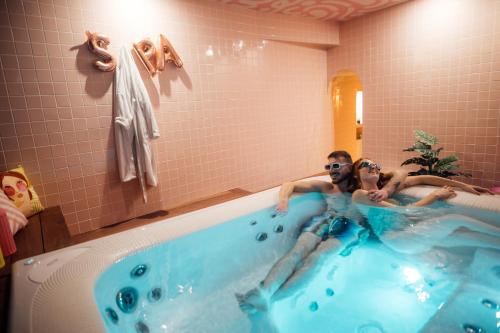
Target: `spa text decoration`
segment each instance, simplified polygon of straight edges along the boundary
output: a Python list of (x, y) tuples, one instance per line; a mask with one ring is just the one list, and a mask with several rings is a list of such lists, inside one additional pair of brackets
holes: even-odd
[(154, 76), (159, 71), (163, 71), (165, 68), (165, 62), (172, 62), (176, 67), (181, 68), (183, 64), (175, 49), (164, 35), (160, 34), (159, 39), (159, 46), (156, 48), (152, 41), (148, 38), (144, 39), (137, 43), (133, 44), (134, 49), (150, 74)]
[(183, 63), (173, 47), (166, 37), (160, 33), (159, 42), (159, 47), (156, 54), (157, 68), (158, 71), (163, 71), (165, 66), (165, 61), (174, 63), (176, 67), (181, 68), (183, 65)]
[(133, 47), (139, 57), (139, 58), (150, 74), (153, 76), (155, 75), (157, 71), (155, 64), (156, 49), (154, 43), (148, 38), (146, 38), (137, 43), (133, 43)]
[[(133, 43), (133, 49), (137, 54), (139, 58), (149, 73), (153, 76), (159, 71), (163, 71), (165, 68), (165, 62), (172, 62), (176, 67), (181, 68), (184, 64), (170, 42), (163, 34), (160, 34), (159, 39), (158, 48), (148, 37), (136, 43)], [(96, 32), (92, 32), (86, 31), (87, 41), (88, 46), (91, 52), (92, 52), (102, 59), (94, 61), (96, 68), (102, 71), (113, 71), (116, 67), (117, 62), (116, 59), (107, 49), (110, 42), (109, 38)]]
[(86, 31), (85, 33), (87, 37), (87, 44), (91, 52), (95, 53), (101, 60), (94, 61), (94, 66), (98, 69), (106, 72), (113, 71), (116, 67), (116, 60), (114, 56), (106, 49), (110, 43), (110, 39), (106, 36), (95, 32)]

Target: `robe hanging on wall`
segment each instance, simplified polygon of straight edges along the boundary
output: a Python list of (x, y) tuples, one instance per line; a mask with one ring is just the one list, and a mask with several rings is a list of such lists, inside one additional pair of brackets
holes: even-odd
[(129, 50), (123, 46), (120, 51), (119, 59), (114, 78), (115, 89), (114, 94), (114, 116), (115, 144), (120, 178), (123, 183), (138, 178), (143, 195), (144, 202), (147, 202), (146, 184), (157, 187), (157, 172), (150, 141), (160, 136), (159, 129), (153, 113), (150, 99), (138, 70)]

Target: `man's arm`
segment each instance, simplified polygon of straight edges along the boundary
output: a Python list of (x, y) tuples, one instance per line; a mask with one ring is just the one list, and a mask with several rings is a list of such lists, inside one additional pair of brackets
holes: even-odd
[(276, 209), (281, 212), (286, 212), (288, 209), (288, 201), (292, 194), (295, 193), (321, 192), (325, 192), (329, 191), (333, 188), (332, 184), (324, 181), (312, 180), (314, 181), (302, 181), (290, 182), (284, 183), (281, 187), (279, 194), (279, 201), (278, 205)]
[(387, 199), (400, 189), (402, 185), (407, 177), (407, 172), (402, 169), (397, 169), (386, 174), (390, 179), (386, 185), (380, 190), (369, 191), (368, 194), (369, 199), (373, 201), (379, 202)]
[(404, 187), (408, 187), (416, 185), (422, 185), (445, 186), (449, 186), (457, 188), (462, 190), (466, 192), (472, 193), (478, 195), (482, 193), (486, 193), (493, 194), (490, 190), (477, 186), (471, 185), (457, 181), (440, 177), (428, 175), (423, 175), (419, 176), (411, 176), (407, 178), (404, 182)]

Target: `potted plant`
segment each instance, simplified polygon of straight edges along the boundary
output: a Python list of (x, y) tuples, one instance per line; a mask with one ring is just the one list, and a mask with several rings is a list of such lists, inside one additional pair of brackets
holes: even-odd
[(412, 147), (402, 150), (404, 151), (421, 153), (419, 157), (413, 157), (404, 161), (400, 166), (415, 164), (420, 166), (420, 170), (409, 172), (408, 176), (423, 175), (433, 175), (446, 178), (453, 176), (458, 176), (471, 177), (471, 174), (458, 171), (460, 167), (457, 163), (458, 159), (454, 154), (439, 158), (439, 154), (443, 149), (443, 147), (435, 149), (432, 147), (438, 143), (437, 137), (420, 130), (415, 130), (415, 135), (416, 141)]

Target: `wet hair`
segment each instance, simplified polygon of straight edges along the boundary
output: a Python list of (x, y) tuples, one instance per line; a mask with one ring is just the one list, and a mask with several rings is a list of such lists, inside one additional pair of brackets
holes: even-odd
[[(4, 190), (3, 189), (2, 183), (3, 185), (3, 179), (7, 176), (9, 176), (17, 178), (23, 180), (26, 184), (27, 188), (28, 186), (28, 181), (26, 177), (21, 173), (13, 171), (6, 171), (8, 172), (4, 172), (0, 173), (0, 189)], [(31, 192), (28, 187), (28, 192), (30, 200), (32, 200), (33, 196)], [(7, 196), (10, 199), (8, 200), (12, 200), (11, 198)]]
[(351, 155), (348, 152), (340, 150), (338, 151), (334, 151), (328, 155), (328, 159), (332, 158), (336, 158), (337, 159), (340, 157), (344, 157), (344, 158), (347, 162), (351, 163), (353, 162), (352, 159)]
[[(372, 159), (365, 157), (361, 157), (353, 163), (352, 169), (351, 174), (352, 172), (351, 181), (351, 187), (349, 187), (349, 192), (353, 192), (356, 190), (361, 188), (360, 174), (359, 167), (362, 161), (367, 160), (372, 160)], [(379, 178), (379, 179), (377, 183), (378, 188), (380, 189), (384, 187), (390, 179), (390, 177), (388, 177), (380, 171)]]

